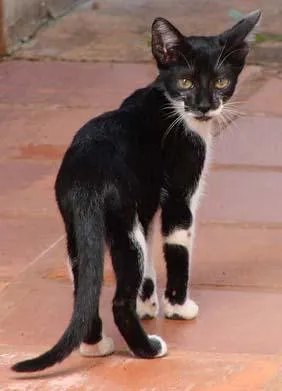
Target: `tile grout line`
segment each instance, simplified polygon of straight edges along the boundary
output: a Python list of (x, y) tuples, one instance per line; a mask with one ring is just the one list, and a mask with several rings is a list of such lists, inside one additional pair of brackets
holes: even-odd
[(23, 274), (40, 259), (43, 257), (51, 250), (55, 247), (64, 239), (65, 235), (66, 234), (63, 234), (46, 248), (46, 249), (41, 252), (24, 268), (17, 276), (15, 280), (13, 280), (9, 283), (7, 285), (1, 292), (2, 293), (12, 284), (14, 283), (16, 279), (17, 279)]
[(280, 222), (274, 222), (272, 223), (259, 221), (255, 221), (223, 220), (200, 220), (197, 224), (203, 227), (221, 227), (233, 229), (239, 229), (237, 228), (249, 230), (253, 229), (266, 230), (281, 230), (282, 228), (282, 223)]
[(26, 268), (25, 268), (19, 273), (18, 277), (22, 275), (25, 272), (32, 266), (40, 259), (43, 257), (51, 250), (55, 247), (65, 238), (65, 234), (63, 234), (56, 240), (52, 243), (44, 250), (40, 253), (28, 264)]
[[(19, 279), (25, 272), (39, 260), (43, 257), (51, 250), (55, 247), (62, 241), (65, 236), (65, 234), (63, 234), (56, 240), (52, 243), (44, 250), (40, 253), (29, 263), (27, 267), (22, 270), (17, 276), (16, 278), (9, 283), (7, 285), (0, 293), (0, 296), (4, 294), (3, 293)], [(7, 318), (13, 310), (13, 308), (10, 308), (6, 313), (3, 319), (1, 319), (1, 322)]]
[(64, 233), (63, 235), (62, 235), (52, 243), (45, 249), (36, 256), (23, 270), (18, 274), (16, 278), (9, 283), (7, 285), (1, 292), (1, 294), (18, 279), (32, 266), (39, 260), (43, 257), (51, 250), (55, 247), (64, 239), (65, 235)]
[(65, 235), (66, 234), (63, 234), (35, 257), (17, 276), (14, 280), (10, 281), (5, 288), (1, 290), (0, 294), (3, 294), (3, 292), (19, 278), (32, 266), (39, 260), (43, 257), (51, 250), (55, 247), (64, 239)]

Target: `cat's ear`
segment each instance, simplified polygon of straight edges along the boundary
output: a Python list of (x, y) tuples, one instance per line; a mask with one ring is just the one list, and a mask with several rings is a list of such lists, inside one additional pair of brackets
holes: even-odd
[(183, 35), (169, 22), (165, 19), (161, 18), (156, 18), (152, 25), (152, 52), (156, 60), (159, 65), (167, 65), (172, 62), (176, 60), (178, 56), (178, 49), (183, 41)]
[(240, 45), (244, 43), (247, 43), (255, 39), (255, 32), (261, 18), (261, 12), (259, 9), (248, 14), (230, 29), (225, 32), (219, 36), (220, 40), (224, 41), (226, 43), (226, 47), (232, 48)]

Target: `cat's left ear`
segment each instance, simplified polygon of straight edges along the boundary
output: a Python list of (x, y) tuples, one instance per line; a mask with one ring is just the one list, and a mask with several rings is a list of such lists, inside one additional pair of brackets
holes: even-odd
[(230, 29), (221, 34), (219, 38), (226, 43), (226, 47), (232, 48), (251, 41), (255, 39), (255, 31), (260, 21), (261, 17), (261, 12), (259, 9), (248, 14), (235, 25)]
[(163, 18), (156, 18), (152, 25), (152, 52), (159, 66), (167, 66), (178, 58), (179, 50), (178, 50), (182, 43), (184, 38), (183, 36), (170, 22)]

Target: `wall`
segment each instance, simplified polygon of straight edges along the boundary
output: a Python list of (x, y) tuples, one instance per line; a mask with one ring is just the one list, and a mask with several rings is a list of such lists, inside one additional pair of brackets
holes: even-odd
[(1, 0), (0, 1), (0, 54), (4, 53), (5, 51), (5, 41), (3, 29), (3, 5), (1, 1)]
[[(4, 52), (9, 53), (34, 34), (41, 25), (49, 19), (57, 17), (65, 12), (76, 4), (84, 0), (0, 0), (0, 17), (3, 16), (0, 20), (0, 51), (2, 55)], [(2, 8), (2, 16), (1, 13), (1, 6)], [(2, 32), (2, 38), (1, 35), (1, 30)]]

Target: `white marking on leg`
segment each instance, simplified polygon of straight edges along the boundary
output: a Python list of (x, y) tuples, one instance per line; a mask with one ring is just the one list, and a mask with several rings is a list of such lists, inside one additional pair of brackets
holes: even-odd
[[(182, 305), (178, 304), (171, 304), (167, 298), (163, 297), (164, 312), (166, 317), (169, 318), (193, 319), (197, 316), (199, 311), (199, 307), (193, 300), (189, 299), (189, 293), (187, 289), (185, 302)], [(192, 252), (194, 233), (194, 224), (188, 229), (175, 229), (174, 231), (164, 238), (165, 244), (178, 245), (182, 246), (187, 249), (189, 256), (189, 269), (191, 266)]]
[(149, 318), (153, 318), (157, 317), (159, 310), (159, 306), (158, 297), (156, 292), (155, 289), (151, 297), (143, 301), (138, 294), (136, 306), (136, 311), (140, 319)]
[(172, 305), (168, 300), (167, 298), (163, 298), (165, 316), (168, 318), (177, 318), (186, 319), (188, 320), (196, 318), (199, 312), (199, 306), (192, 300), (187, 297), (185, 302), (181, 305), (177, 304)]
[(141, 284), (139, 294), (137, 298), (136, 309), (138, 316), (142, 319), (147, 317), (151, 318), (155, 318), (158, 314), (159, 310), (159, 305), (157, 293), (156, 288), (156, 274), (154, 266), (154, 242), (156, 231), (156, 224), (158, 216), (157, 217), (157, 213), (152, 220), (148, 230), (147, 249), (147, 257), (144, 263), (144, 273), (143, 280), (148, 279), (152, 280), (154, 287), (153, 293), (150, 297), (143, 301), (140, 296), (142, 294), (142, 290), (143, 284)]
[[(147, 246), (145, 238), (143, 231), (143, 228), (137, 218), (136, 220), (136, 224), (133, 230), (133, 232), (131, 236), (133, 241), (138, 244), (139, 249), (141, 252), (139, 261), (140, 263), (140, 267), (142, 270), (142, 282), (146, 273), (147, 275), (148, 269), (148, 255)], [(150, 310), (148, 314), (147, 312), (148, 308), (144, 309), (142, 307), (142, 301), (138, 295), (137, 297), (136, 310), (140, 317), (142, 318), (146, 316), (146, 315), (150, 316)], [(141, 282), (139, 290), (142, 290), (142, 284)]]
[(142, 225), (140, 223), (137, 218), (136, 224), (131, 235), (132, 240), (137, 243), (139, 248), (141, 252), (140, 261), (142, 261), (142, 265), (139, 266), (141, 266), (143, 271), (142, 274), (143, 275), (146, 268), (147, 258), (147, 246), (144, 234)]
[(80, 350), (80, 355), (87, 357), (91, 357), (104, 356), (112, 354), (114, 351), (114, 343), (112, 339), (108, 337), (106, 337), (103, 333), (102, 339), (98, 343), (94, 344), (81, 343), (79, 351)]
[(159, 213), (156, 213), (152, 220), (148, 229), (147, 242), (147, 250), (148, 248), (146, 267), (144, 271), (144, 277), (151, 278), (153, 281), (156, 288), (156, 274), (154, 266), (155, 248), (156, 237), (157, 229), (157, 221), (159, 217)]
[(183, 246), (188, 249), (189, 253), (192, 246), (193, 236), (193, 232), (192, 228), (190, 229), (180, 229), (176, 228), (175, 230), (164, 238), (164, 240), (166, 244), (179, 245)]

